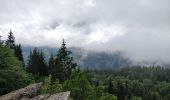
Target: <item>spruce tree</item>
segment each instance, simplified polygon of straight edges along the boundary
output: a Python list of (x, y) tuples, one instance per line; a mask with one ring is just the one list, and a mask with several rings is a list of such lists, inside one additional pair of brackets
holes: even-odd
[(54, 55), (52, 53), (51, 55), (48, 62), (48, 73), (52, 73), (53, 69), (54, 65), (55, 67), (55, 62)]
[(20, 44), (16, 45), (15, 42), (15, 38), (12, 31), (10, 30), (8, 37), (8, 39), (6, 41), (6, 45), (11, 49), (12, 49), (15, 55), (18, 59), (18, 60), (22, 62), (23, 66), (26, 65), (24, 63), (24, 59), (22, 53), (22, 49)]
[(38, 66), (39, 64), (38, 68), (39, 66), (39, 71), (40, 75), (48, 75), (48, 71), (47, 64), (46, 63), (44, 54), (42, 50), (38, 53), (40, 53), (39, 56), (39, 62)]
[(1, 39), (2, 36), (0, 34), (0, 44), (3, 44), (3, 41)]
[(11, 91), (24, 87), (28, 85), (32, 82), (31, 78), (25, 71), (21, 66), (21, 64), (15, 56), (13, 52), (7, 47), (1, 44), (0, 45), (0, 95), (8, 93)]
[(6, 40), (6, 44), (9, 48), (14, 50), (15, 48), (15, 37), (13, 36), (13, 32), (10, 30), (7, 41)]
[(38, 75), (43, 76), (47, 75), (47, 65), (46, 65), (44, 57), (44, 54), (41, 50), (41, 52), (36, 49), (36, 48), (32, 51), (30, 51), (30, 55), (29, 55), (27, 67), (27, 71), (35, 75)]
[(57, 54), (56, 57), (55, 62), (55, 66), (53, 67), (53, 71), (56, 73), (52, 73), (53, 77), (57, 78), (62, 82), (67, 79), (68, 79), (71, 74), (72, 71), (76, 68), (77, 64), (73, 62), (73, 57), (71, 56), (72, 52), (68, 50), (67, 49), (66, 44), (64, 40), (64, 38), (62, 44), (62, 45), (60, 49), (59, 49)]
[(108, 92), (109, 94), (113, 94), (113, 86), (111, 78), (109, 81), (108, 88)]
[(15, 54), (19, 61), (20, 61), (24, 64), (22, 65), (26, 65), (24, 63), (24, 60), (22, 52), (22, 48), (20, 44), (19, 45), (15, 45), (15, 51), (14, 49)]

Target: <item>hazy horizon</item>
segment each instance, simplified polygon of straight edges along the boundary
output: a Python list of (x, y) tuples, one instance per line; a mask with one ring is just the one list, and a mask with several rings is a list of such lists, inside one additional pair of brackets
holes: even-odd
[(11, 29), (15, 36), (17, 44), (18, 42), (25, 46), (27, 45), (32, 46), (44, 46), (53, 47), (60, 46), (61, 42), (64, 37), (69, 47), (81, 47), (89, 50), (98, 51), (104, 51), (108, 52), (113, 51), (122, 51), (126, 53), (132, 60), (141, 61), (159, 61), (169, 63), (170, 59), (170, 21), (170, 11), (169, 7), (170, 1), (168, 0), (130, 0), (126, 1), (122, 0), (72, 0), (34, 0), (0, 0), (0, 35), (3, 36), (2, 39), (6, 39), (9, 31)]

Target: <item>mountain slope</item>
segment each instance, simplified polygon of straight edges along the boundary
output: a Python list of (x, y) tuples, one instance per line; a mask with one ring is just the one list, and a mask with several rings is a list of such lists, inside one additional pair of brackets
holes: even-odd
[[(118, 52), (109, 53), (103, 52), (96, 52), (88, 51), (84, 49), (80, 48), (76, 48), (72, 47), (73, 48), (67, 48), (72, 51), (75, 62), (77, 62), (80, 67), (82, 68), (86, 68), (88, 67), (90, 69), (109, 69), (114, 68), (127, 66), (131, 64), (131, 61), (122, 54), (124, 53)], [(36, 48), (39, 50), (42, 50), (45, 54), (47, 62), (49, 57), (50, 57), (51, 53), (55, 55), (57, 52), (58, 48), (41, 47)], [(27, 58), (28, 58), (30, 51), (35, 47), (23, 47), (23, 53), (25, 60), (25, 62), (27, 62)]]

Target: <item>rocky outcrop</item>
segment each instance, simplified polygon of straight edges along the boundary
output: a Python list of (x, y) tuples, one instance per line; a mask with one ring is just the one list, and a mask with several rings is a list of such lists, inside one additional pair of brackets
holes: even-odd
[(39, 94), (40, 92), (40, 91), (42, 84), (40, 83), (36, 83), (38, 84), (33, 84), (21, 89), (17, 90), (5, 95), (0, 97), (0, 100), (22, 100), (24, 98), (31, 98)]
[(47, 100), (68, 100), (70, 93), (71, 92), (62, 92), (60, 93), (51, 95)]
[(68, 100), (70, 93), (71, 92), (63, 92), (51, 95), (47, 94), (40, 94), (40, 90), (42, 86), (42, 83), (35, 83), (37, 84), (33, 84), (26, 87), (12, 92), (7, 94), (0, 97), (0, 100)]
[(71, 92), (60, 92), (62, 93), (52, 94), (54, 95), (42, 94), (37, 96), (31, 99), (32, 100), (68, 100), (70, 93)]

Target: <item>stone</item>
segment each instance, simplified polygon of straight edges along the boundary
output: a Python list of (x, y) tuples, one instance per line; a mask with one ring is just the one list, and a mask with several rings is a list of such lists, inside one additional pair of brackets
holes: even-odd
[(70, 96), (70, 92), (63, 92), (55, 94), (54, 94), (50, 96), (47, 100), (68, 100), (69, 96)]
[(37, 84), (32, 84), (26, 87), (12, 92), (7, 94), (0, 97), (0, 100), (24, 100), (22, 99), (26, 100), (27, 98), (31, 98), (39, 94), (40, 92), (40, 88), (41, 90), (42, 83), (35, 83)]
[(31, 99), (32, 100), (47, 100), (47, 98), (51, 95), (47, 94), (43, 94), (39, 95)]
[(26, 87), (12, 92), (7, 94), (0, 97), (0, 100), (68, 100), (68, 99), (70, 95), (70, 91), (66, 92), (57, 93), (52, 95), (48, 94), (40, 94), (40, 90), (42, 86), (42, 83), (35, 83), (37, 84), (33, 84)]

